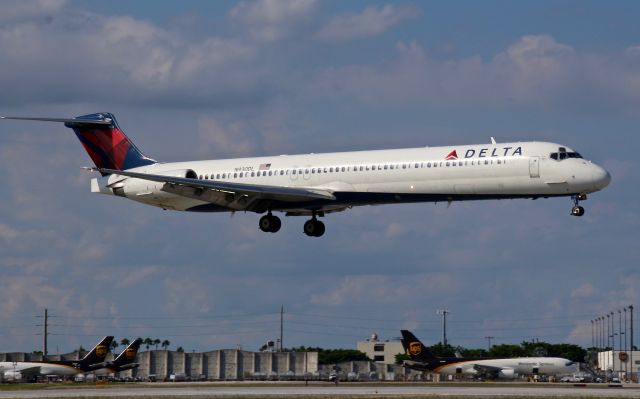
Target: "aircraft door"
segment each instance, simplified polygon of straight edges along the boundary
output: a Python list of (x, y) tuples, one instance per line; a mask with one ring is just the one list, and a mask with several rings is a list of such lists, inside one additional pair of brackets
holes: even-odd
[(538, 156), (534, 156), (529, 158), (529, 167), (530, 177), (533, 178), (538, 178), (540, 177), (539, 166), (539, 158)]

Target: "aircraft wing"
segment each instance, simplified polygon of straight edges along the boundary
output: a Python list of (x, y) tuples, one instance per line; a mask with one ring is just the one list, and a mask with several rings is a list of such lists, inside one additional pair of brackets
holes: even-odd
[(163, 191), (207, 202), (237, 210), (263, 211), (261, 204), (272, 201), (291, 202), (304, 202), (318, 200), (334, 200), (335, 196), (330, 191), (321, 189), (260, 185), (209, 180), (193, 179), (171, 176), (99, 168), (99, 171), (106, 174), (111, 174), (164, 183)]

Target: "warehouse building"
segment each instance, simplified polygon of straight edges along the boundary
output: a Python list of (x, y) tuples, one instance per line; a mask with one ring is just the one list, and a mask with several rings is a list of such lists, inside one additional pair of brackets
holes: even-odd
[[(318, 377), (318, 352), (250, 352), (237, 349), (225, 349), (207, 352), (191, 353), (163, 350), (153, 350), (138, 353), (134, 362), (140, 364), (138, 368), (126, 371), (120, 373), (120, 377), (163, 380), (169, 380), (172, 375), (194, 380), (234, 380), (257, 379), (312, 379)], [(23, 353), (0, 353), (0, 361), (37, 361), (42, 360), (42, 355)], [(76, 352), (68, 354), (48, 356), (48, 360), (78, 360), (85, 354)], [(113, 354), (109, 353), (106, 361), (113, 360)]]

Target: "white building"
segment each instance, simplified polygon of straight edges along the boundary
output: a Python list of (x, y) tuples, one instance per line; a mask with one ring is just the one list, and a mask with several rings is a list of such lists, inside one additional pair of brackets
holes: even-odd
[(377, 334), (373, 334), (371, 338), (365, 341), (361, 341), (357, 343), (357, 350), (358, 350), (364, 353), (373, 361), (387, 364), (395, 364), (395, 355), (405, 353), (401, 341), (397, 340), (387, 340), (383, 341), (379, 340)]
[[(598, 366), (600, 370), (606, 371), (610, 371), (622, 377), (627, 373), (631, 375), (637, 376), (640, 366), (640, 351), (627, 352), (617, 351), (605, 351), (598, 353)], [(637, 377), (633, 379), (637, 381)]]

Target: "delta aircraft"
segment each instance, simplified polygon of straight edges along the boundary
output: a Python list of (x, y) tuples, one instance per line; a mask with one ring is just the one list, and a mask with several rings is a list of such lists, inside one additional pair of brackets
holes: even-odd
[(547, 142), (525, 142), (497, 143), (492, 137), (491, 144), (294, 155), (162, 163), (144, 155), (124, 133), (111, 113), (97, 113), (70, 119), (47, 118), (0, 117), (6, 119), (61, 122), (73, 130), (95, 164), (90, 170), (99, 172), (101, 176), (91, 180), (91, 192), (123, 197), (167, 210), (198, 212), (228, 212), (247, 211), (264, 214), (259, 221), (261, 231), (274, 233), (280, 230), (281, 220), (273, 212), (282, 212), (287, 216), (307, 216), (303, 231), (306, 235), (318, 237), (325, 233), (325, 225), (317, 218), (356, 206), (424, 202), (443, 202), (527, 198), (572, 197), (571, 215), (582, 216), (585, 210), (580, 204), (589, 194), (607, 187), (611, 178), (608, 172), (566, 145)]
[(85, 357), (80, 360), (41, 361), (19, 362), (0, 362), (0, 372), (4, 380), (14, 381), (23, 380), (32, 380), (39, 376), (53, 375), (62, 377), (67, 376), (72, 376), (95, 370), (103, 367), (104, 361), (109, 351), (113, 336), (107, 336), (102, 339)]
[(529, 357), (507, 358), (462, 358), (458, 357), (446, 358), (434, 356), (413, 333), (407, 330), (401, 330), (402, 336), (402, 345), (410, 359), (404, 362), (405, 366), (413, 369), (438, 373), (446, 375), (461, 375), (475, 377), (485, 376), (494, 379), (513, 379), (520, 375), (556, 375), (569, 374), (576, 371), (576, 364), (568, 359), (553, 357)]

